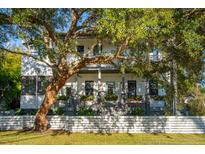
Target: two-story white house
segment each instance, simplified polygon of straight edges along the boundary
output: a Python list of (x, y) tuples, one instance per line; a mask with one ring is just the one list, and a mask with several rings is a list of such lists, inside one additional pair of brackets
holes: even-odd
[[(76, 74), (69, 79), (66, 84), (59, 93), (59, 100), (61, 96), (72, 98), (72, 102), (76, 102), (78, 105), (82, 104), (86, 102), (88, 106), (94, 104), (98, 101), (99, 96), (105, 96), (103, 100), (118, 104), (122, 101), (122, 97), (125, 98), (124, 102), (133, 106), (139, 106), (144, 107), (144, 99), (146, 91), (146, 85), (149, 84), (149, 93), (152, 95), (157, 95), (161, 96), (165, 95), (164, 89), (157, 89), (151, 82), (139, 77), (136, 77), (136, 75), (131, 73), (126, 73), (122, 74), (117, 66), (109, 64), (97, 64), (95, 65), (90, 65), (82, 69)], [(47, 66), (41, 62), (33, 60), (32, 58), (22, 57), (22, 68), (21, 72), (22, 78), (22, 90), (20, 102), (20, 107), (23, 109), (35, 109), (39, 107), (43, 100), (44, 96), (44, 90), (45, 86), (49, 79), (52, 75), (52, 70)], [(115, 48), (111, 42), (104, 40), (99, 44), (95, 38), (84, 37), (77, 40), (77, 50), (80, 54), (85, 55), (94, 56), (100, 54), (109, 54), (113, 52)], [(151, 99), (149, 105), (151, 109), (162, 110), (165, 104), (164, 101), (154, 100)], [(151, 60), (157, 60), (160, 55), (154, 52), (150, 54)], [(74, 61), (75, 57), (71, 55), (68, 55), (68, 61)], [(71, 101), (69, 98), (67, 102)]]

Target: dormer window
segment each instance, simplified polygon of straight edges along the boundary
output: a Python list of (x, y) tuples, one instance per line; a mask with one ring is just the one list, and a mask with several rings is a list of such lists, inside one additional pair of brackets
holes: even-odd
[(93, 55), (96, 56), (101, 54), (102, 50), (102, 45), (98, 44), (94, 46), (93, 51)]
[(82, 45), (78, 46), (77, 45), (77, 50), (80, 54), (84, 54), (84, 46)]

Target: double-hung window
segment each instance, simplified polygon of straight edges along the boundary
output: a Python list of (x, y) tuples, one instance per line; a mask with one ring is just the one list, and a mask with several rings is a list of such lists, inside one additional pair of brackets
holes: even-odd
[(136, 81), (134, 80), (128, 80), (128, 97), (136, 96)]
[(35, 76), (26, 76), (22, 77), (22, 95), (36, 95), (36, 94), (40, 95), (44, 95), (45, 93), (46, 88), (48, 85), (50, 78), (51, 77), (42, 76), (38, 76), (38, 78)]
[(107, 94), (109, 95), (113, 95), (114, 93), (115, 86), (115, 82), (111, 81), (110, 81), (108, 82), (107, 83)]
[(40, 78), (39, 76), (37, 80), (39, 81), (37, 81), (38, 85), (36, 88), (37, 88), (38, 94), (42, 95), (45, 94), (45, 91), (49, 83), (49, 79), (50, 81), (49, 77), (44, 76), (40, 76)]
[(23, 77), (22, 78), (22, 95), (35, 95), (36, 93), (36, 77), (34, 76), (25, 76)]

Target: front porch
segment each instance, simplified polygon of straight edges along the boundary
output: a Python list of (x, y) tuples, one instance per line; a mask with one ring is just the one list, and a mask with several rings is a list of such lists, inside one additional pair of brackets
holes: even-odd
[[(151, 86), (149, 82), (142, 78), (137, 77), (133, 74), (129, 73), (121, 74), (118, 69), (113, 68), (107, 69), (108, 68), (99, 67), (93, 66), (95, 67), (88, 67), (70, 78), (65, 85), (61, 90), (58, 95), (56, 104), (52, 108), (53, 111), (56, 108), (61, 108), (65, 115), (83, 115), (89, 111), (90, 114), (95, 115), (149, 115), (153, 111), (159, 114), (163, 111), (164, 105), (164, 101), (155, 99), (149, 96), (158, 96), (163, 97), (164, 93), (163, 89), (157, 89), (156, 86)], [(34, 80), (36, 77), (32, 77), (32, 82), (28, 82), (31, 84), (32, 90), (27, 85), (27, 89), (23, 90), (25, 92), (21, 96), (21, 109), (38, 109), (43, 100), (44, 96), (42, 93), (42, 84), (46, 81), (36, 80), (36, 85)], [(35, 92), (31, 91), (35, 89)], [(145, 96), (147, 96), (148, 100)]]
[(137, 78), (134, 74), (129, 73), (123, 74), (116, 70), (110, 70), (96, 69), (83, 71), (70, 78), (66, 84), (59, 93), (59, 98), (63, 97), (68, 99), (58, 99), (59, 105), (60, 106), (65, 109), (66, 114), (71, 115), (84, 115), (88, 112), (93, 115), (108, 115), (117, 116), (124, 115), (122, 116), (131, 115), (140, 115), (138, 116), (148, 115), (154, 113), (161, 115), (163, 111), (165, 105), (164, 101), (151, 98), (147, 101), (145, 97), (149, 93), (153, 94), (153, 90), (156, 93), (153, 95), (164, 95), (162, 89), (153, 89), (156, 87), (149, 87), (149, 82), (141, 78)]

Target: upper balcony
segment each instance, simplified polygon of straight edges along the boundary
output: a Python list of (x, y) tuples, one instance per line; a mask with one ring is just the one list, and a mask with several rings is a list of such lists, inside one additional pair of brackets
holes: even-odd
[[(79, 39), (77, 42), (76, 51), (84, 57), (89, 57), (89, 58), (101, 55), (110, 55), (114, 53), (116, 49), (111, 42), (107, 41), (99, 42), (95, 39)], [(84, 68), (81, 70), (96, 70), (100, 68), (103, 70), (103, 69), (108, 70), (114, 70), (118, 69), (113, 65), (109, 64), (91, 64), (93, 65), (88, 65)], [(67, 59), (68, 62), (71, 63), (79, 59), (80, 57), (76, 55), (74, 55), (68, 54)]]
[[(76, 51), (84, 57), (94, 57), (102, 54), (103, 55), (109, 55), (113, 54), (116, 50), (116, 48), (111, 42), (107, 40), (103, 41), (100, 42), (95, 39), (79, 39), (77, 42), (76, 47)], [(42, 62), (38, 62), (32, 59), (33, 58), (23, 57), (22, 60), (22, 67), (21, 74), (25, 76), (36, 76), (34, 75), (51, 76), (52, 74), (52, 70), (44, 64)], [(113, 70), (118, 70), (117, 65), (118, 65), (118, 61), (117, 60), (113, 61), (116, 65), (115, 66), (110, 64), (96, 64), (88, 65), (80, 70), (86, 71), (93, 70), (97, 70), (101, 67), (101, 70), (108, 70), (112, 71)], [(153, 61), (158, 61), (162, 59), (162, 57), (159, 51), (155, 50), (149, 54), (149, 58)], [(72, 63), (80, 58), (80, 56), (73, 54), (69, 54), (68, 53), (67, 58), (68, 63)], [(126, 55), (129, 54), (129, 50), (127, 50)]]

